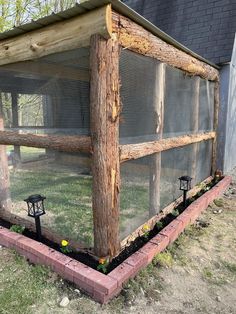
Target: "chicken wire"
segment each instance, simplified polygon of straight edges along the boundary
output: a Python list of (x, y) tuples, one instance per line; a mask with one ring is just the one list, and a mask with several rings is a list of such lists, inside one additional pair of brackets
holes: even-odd
[(89, 48), (81, 48), (75, 50), (53, 54), (33, 61), (21, 62), (0, 67), (0, 86), (1, 96), (0, 101), (3, 113), (5, 128), (21, 132), (27, 132), (41, 134), (53, 134), (90, 135), (89, 124)]
[(166, 138), (178, 136), (195, 132), (194, 127), (194, 119), (196, 119), (195, 104), (195, 93), (194, 91), (196, 78), (187, 76), (183, 71), (167, 66), (166, 69), (165, 88), (164, 111), (164, 119), (163, 134), (163, 138)]
[(156, 95), (156, 87), (158, 78), (156, 74), (158, 65), (161, 64), (155, 59), (146, 57), (127, 50), (123, 50), (120, 59), (121, 97), (122, 109), (120, 121), (120, 141), (122, 144), (149, 141), (159, 138), (156, 132), (159, 126), (155, 111), (155, 105), (154, 103)]
[(32, 220), (27, 214), (27, 206), (25, 200), (29, 195), (40, 194), (46, 197), (45, 203), (46, 211), (46, 215), (42, 216), (41, 221), (42, 225), (66, 238), (74, 239), (87, 245), (88, 247), (93, 246), (93, 229), (92, 206), (92, 177), (90, 173), (90, 166), (89, 162), (85, 163), (80, 154), (69, 154), (50, 150), (50, 154), (44, 149), (28, 147), (21, 147), (21, 162), (14, 160), (15, 156), (14, 151), (12, 146), (7, 146), (8, 165), (10, 177), (10, 190), (12, 205), (10, 211), (24, 218)]
[[(158, 67), (160, 63), (154, 59), (142, 56), (127, 50), (121, 52), (120, 63), (122, 109), (120, 127), (120, 144), (133, 144), (162, 138), (169, 138), (183, 135), (209, 131), (213, 130), (214, 102), (214, 84), (198, 77), (186, 75), (183, 71), (166, 65), (164, 93), (164, 122), (162, 127), (160, 123), (160, 113), (155, 111), (157, 96), (160, 87)], [(186, 175), (191, 176), (193, 186), (211, 175), (212, 145), (212, 140), (165, 151), (135, 160), (125, 162), (121, 166), (121, 185), (120, 238), (123, 239), (155, 214), (152, 209), (153, 203), (157, 204), (156, 213), (180, 197), (182, 193), (179, 189), (179, 177)], [(159, 200), (152, 201), (152, 197), (159, 194)], [(158, 189), (159, 193), (153, 193), (153, 189)], [(154, 166), (156, 160), (156, 169)]]
[[(0, 68), (0, 103), (3, 114), (5, 129), (22, 133), (68, 135), (90, 135), (89, 100), (89, 48), (81, 48), (75, 50), (53, 54), (36, 60), (7, 65)], [(28, 147), (8, 146), (7, 152), (10, 176), (10, 185), (12, 204), (12, 212), (27, 218), (26, 204), (23, 200), (32, 194), (41, 194), (45, 196), (46, 215), (41, 218), (43, 225), (65, 237), (84, 242), (88, 247), (93, 245), (92, 191), (91, 162), (90, 155), (83, 153), (65, 153), (51, 150)]]

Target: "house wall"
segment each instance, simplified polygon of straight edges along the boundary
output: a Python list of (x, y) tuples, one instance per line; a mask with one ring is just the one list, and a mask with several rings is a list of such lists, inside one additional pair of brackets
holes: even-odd
[(229, 82), (230, 74), (230, 63), (226, 63), (228, 64), (223, 65), (220, 70), (220, 98), (219, 119), (218, 125), (217, 140), (217, 169), (224, 170), (225, 152), (226, 130), (227, 113), (228, 105)]
[(231, 54), (234, 40), (234, 34), (236, 30), (236, 2), (231, 0), (197, 0), (199, 1), (190, 0), (123, 0), (124, 3), (128, 5), (155, 25), (181, 43), (200, 55), (215, 63), (222, 63), (230, 61)]
[(225, 153), (224, 164), (224, 172), (228, 172), (229, 171), (236, 166), (236, 41), (235, 39), (234, 46), (234, 47), (232, 55), (232, 59), (230, 63), (229, 85), (228, 100), (228, 105), (226, 125), (225, 148), (224, 155)]

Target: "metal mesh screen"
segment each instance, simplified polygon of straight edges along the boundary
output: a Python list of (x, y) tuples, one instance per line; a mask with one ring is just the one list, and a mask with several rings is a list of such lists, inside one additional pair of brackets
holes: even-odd
[(0, 86), (1, 96), (0, 101), (4, 117), (5, 125), (5, 129), (17, 130), (21, 132), (26, 132), (48, 134), (89, 134), (89, 48), (81, 48), (75, 50), (51, 55), (32, 61), (23, 62), (7, 65), (0, 67)]
[(212, 155), (212, 140), (208, 141), (207, 141), (196, 144), (194, 145), (197, 145), (197, 149), (196, 154), (197, 154), (196, 161), (197, 159), (196, 166), (196, 173), (195, 184), (196, 184), (202, 181), (211, 175)]
[(164, 116), (163, 137), (165, 138), (178, 136), (189, 133), (194, 133), (194, 119), (196, 119), (195, 106), (194, 99), (195, 101), (195, 94), (194, 90), (196, 78), (187, 76), (183, 71), (167, 66), (166, 69), (165, 90), (164, 111)]
[(199, 103), (199, 130), (200, 132), (209, 131), (213, 130), (214, 108), (214, 83), (201, 79), (200, 82)]
[(149, 189), (150, 157), (146, 157), (137, 160), (125, 162), (125, 163), (121, 165), (121, 181), (120, 204), (120, 236), (121, 240), (123, 239), (132, 232), (138, 227), (147, 221), (149, 217)]
[(24, 201), (29, 195), (38, 194), (45, 196), (46, 215), (41, 217), (42, 225), (67, 238), (77, 240), (84, 243), (89, 246), (93, 246), (93, 230), (92, 207), (92, 178), (90, 172), (90, 159), (86, 156), (79, 154), (70, 154), (42, 149), (27, 147), (21, 147), (21, 163), (14, 161), (14, 151), (12, 146), (7, 146), (7, 150), (10, 178), (10, 185), (12, 204), (12, 212), (25, 218), (33, 219), (27, 216), (27, 207)]
[(172, 149), (161, 153), (161, 194), (160, 201), (162, 209), (172, 202), (176, 200), (182, 193), (179, 189), (179, 182), (178, 178), (184, 175), (188, 175), (194, 178), (193, 167), (193, 163), (196, 158), (194, 154), (194, 145), (189, 145), (184, 147)]
[[(21, 62), (0, 67), (0, 105), (3, 113), (5, 129), (24, 133), (70, 135), (90, 135), (89, 123), (89, 48), (82, 48), (74, 50), (50, 55), (33, 61)], [(7, 151), (10, 175), (11, 196), (13, 204), (12, 211), (26, 218), (26, 204), (23, 200), (32, 194), (41, 194), (47, 197), (45, 202), (47, 214), (42, 217), (42, 225), (66, 237), (81, 241), (89, 246), (93, 245), (92, 191), (92, 180), (90, 170), (90, 156), (82, 153), (67, 153), (30, 147), (8, 146)]]
[(124, 49), (121, 54), (120, 61), (121, 91), (121, 95), (122, 109), (120, 123), (120, 141), (122, 144), (149, 141), (157, 138), (156, 131), (158, 128), (157, 118), (154, 110), (156, 93), (155, 88), (158, 78), (156, 73), (159, 62), (157, 60), (139, 55), (133, 52)]
[[(120, 144), (144, 142), (158, 140), (161, 135), (164, 139), (194, 133), (209, 131), (213, 129), (214, 97), (214, 84), (197, 77), (190, 77), (180, 70), (167, 66), (165, 72), (164, 99), (164, 123), (161, 127), (160, 109), (156, 108), (158, 99), (157, 93), (161, 93), (162, 84), (158, 84), (163, 77), (159, 77), (162, 73), (158, 71), (159, 62), (151, 58), (141, 56), (127, 50), (121, 52), (120, 64), (122, 109), (120, 128)], [(179, 176), (188, 175), (193, 178), (193, 186), (211, 175), (212, 141), (208, 141), (173, 149), (135, 160), (126, 162), (121, 165), (121, 201), (120, 234), (121, 240), (145, 222), (156, 213), (177, 199), (182, 193), (179, 189)]]

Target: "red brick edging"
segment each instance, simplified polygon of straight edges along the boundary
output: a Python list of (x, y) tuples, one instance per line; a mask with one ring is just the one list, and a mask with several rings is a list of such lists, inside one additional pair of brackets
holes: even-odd
[(32, 263), (50, 266), (52, 270), (56, 272), (65, 279), (74, 283), (82, 290), (91, 296), (95, 300), (101, 303), (106, 303), (120, 292), (124, 284), (130, 278), (134, 277), (141, 269), (151, 262), (155, 255), (164, 250), (168, 245), (174, 241), (185, 228), (189, 224), (194, 222), (203, 210), (229, 186), (232, 180), (230, 176), (225, 176), (220, 182), (202, 196), (195, 201), (181, 214), (158, 234), (139, 250), (129, 257), (115, 269), (107, 275), (101, 273), (65, 255), (50, 248), (43, 244), (2, 227), (0, 227), (0, 245), (15, 249), (19, 253), (28, 258)]

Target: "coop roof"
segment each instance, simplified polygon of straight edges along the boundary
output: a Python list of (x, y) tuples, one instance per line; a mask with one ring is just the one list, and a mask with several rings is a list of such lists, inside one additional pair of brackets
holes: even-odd
[(75, 16), (77, 16), (93, 10), (107, 4), (111, 4), (113, 9), (125, 16), (128, 17), (138, 24), (142, 26), (153, 34), (179, 49), (204, 62), (218, 69), (218, 66), (202, 57), (181, 44), (177, 41), (140, 15), (125, 4), (118, 0), (88, 0), (81, 3), (77, 3), (72, 7), (64, 11), (57, 13), (53, 13), (50, 15), (39, 19), (35, 21), (33, 20), (29, 23), (24, 24), (7, 31), (0, 33), (0, 40), (6, 39), (27, 33), (27, 32), (42, 28), (53, 23), (69, 19)]

